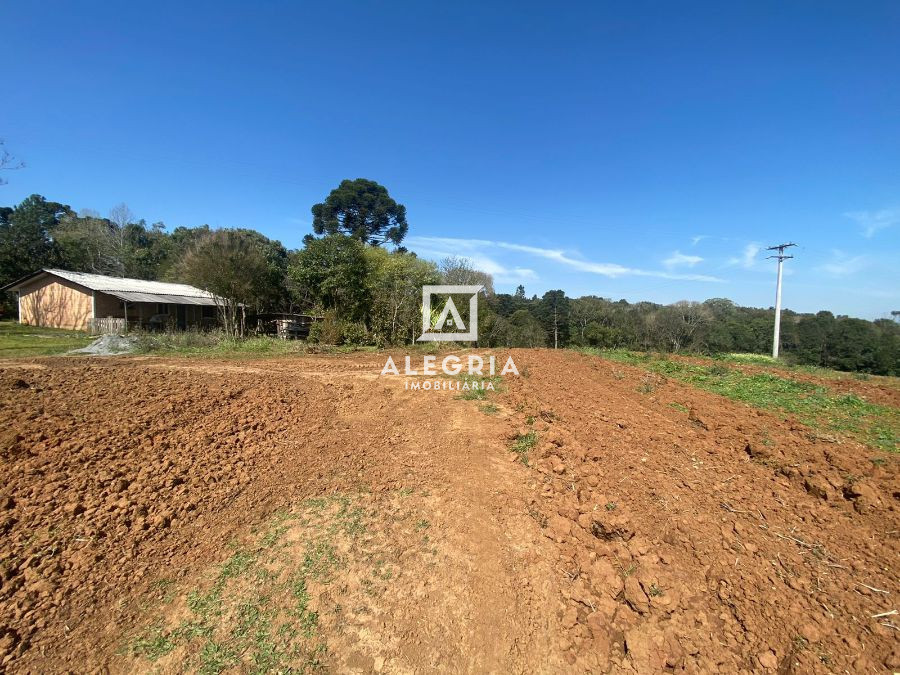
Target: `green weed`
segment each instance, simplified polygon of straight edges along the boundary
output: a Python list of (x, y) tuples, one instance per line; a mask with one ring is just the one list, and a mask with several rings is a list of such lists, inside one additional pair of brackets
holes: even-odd
[(533, 449), (537, 442), (537, 433), (533, 430), (523, 434), (519, 434), (516, 438), (511, 446), (511, 450), (517, 454), (521, 462), (527, 466), (529, 463), (529, 451)]
[(209, 641), (204, 646), (200, 654), (200, 665), (199, 672), (204, 675), (215, 675), (236, 664), (238, 661), (237, 655), (225, 646), (213, 641)]
[[(460, 387), (468, 385), (468, 389), (461, 390), (459, 398), (466, 400), (477, 400), (482, 401), (486, 399), (489, 393), (498, 391), (502, 378), (498, 375), (484, 377), (476, 375), (463, 374), (458, 376), (461, 381)], [(487, 385), (491, 385), (492, 389)]]
[(136, 638), (132, 641), (131, 650), (133, 654), (143, 656), (152, 661), (156, 660), (169, 653), (176, 647), (176, 643), (171, 639), (171, 635), (167, 632), (159, 625), (154, 625), (146, 633)]

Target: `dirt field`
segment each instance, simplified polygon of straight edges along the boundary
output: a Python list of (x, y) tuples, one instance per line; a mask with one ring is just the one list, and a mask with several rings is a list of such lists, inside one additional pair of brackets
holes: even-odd
[[(797, 422), (623, 364), (569, 352), (513, 350), (521, 377), (507, 377), (483, 400), (466, 400), (451, 391), (408, 391), (405, 377), (380, 377), (384, 353), (252, 361), (142, 358), (53, 358), (0, 362), (0, 665), (9, 672), (244, 672), (333, 670), (339, 672), (881, 672), (900, 669), (899, 456), (816, 433)], [(870, 396), (879, 382), (822, 384)], [(897, 401), (894, 390), (880, 394), (880, 401)]]

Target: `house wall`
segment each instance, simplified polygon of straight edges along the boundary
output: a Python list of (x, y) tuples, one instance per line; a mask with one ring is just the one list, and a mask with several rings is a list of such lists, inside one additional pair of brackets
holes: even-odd
[(19, 290), (20, 323), (31, 325), (78, 330), (86, 330), (88, 319), (93, 318), (93, 300), (91, 291), (66, 280), (48, 276), (34, 281)]
[(117, 298), (98, 291), (95, 294), (95, 318), (106, 318), (110, 317), (123, 318), (122, 301)]

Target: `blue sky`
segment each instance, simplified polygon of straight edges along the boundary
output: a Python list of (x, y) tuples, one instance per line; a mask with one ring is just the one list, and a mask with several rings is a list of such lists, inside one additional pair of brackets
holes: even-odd
[(0, 5), (4, 45), (0, 137), (28, 165), (0, 189), (0, 204), (13, 204), (32, 193), (103, 213), (124, 200), (138, 216), (172, 226), (252, 227), (295, 248), (310, 228), (310, 207), (346, 177), (377, 179), (409, 209), (409, 247), (424, 256), (466, 255), (495, 275), (499, 291), (524, 283), (528, 295), (562, 287), (569, 293), (664, 302), (725, 296), (752, 307), (773, 305), (775, 268), (763, 248), (786, 240), (800, 243), (786, 269), (785, 306), (877, 318), (900, 306), (900, 4), (895, 2), (517, 3), (372, 3), (220, 2), (8, 2)]

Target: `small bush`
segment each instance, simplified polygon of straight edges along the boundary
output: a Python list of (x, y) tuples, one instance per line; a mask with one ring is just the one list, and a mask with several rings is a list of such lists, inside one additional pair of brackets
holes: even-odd
[(342, 343), (343, 337), (342, 322), (338, 319), (333, 311), (326, 312), (322, 320), (314, 323), (310, 328), (308, 339), (309, 342), (325, 345), (338, 345)]
[(342, 340), (343, 344), (363, 345), (367, 345), (371, 343), (369, 333), (364, 323), (360, 322), (343, 322), (342, 331)]
[(308, 339), (309, 343), (332, 346), (343, 345), (367, 345), (372, 343), (373, 341), (364, 323), (360, 322), (351, 322), (338, 319), (333, 311), (325, 312), (323, 320), (314, 323), (310, 328)]

